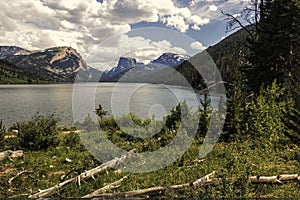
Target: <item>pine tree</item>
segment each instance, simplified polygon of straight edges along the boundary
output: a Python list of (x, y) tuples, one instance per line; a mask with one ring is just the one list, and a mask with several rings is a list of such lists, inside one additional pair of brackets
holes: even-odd
[(229, 140), (233, 138), (236, 138), (243, 135), (245, 127), (244, 121), (245, 113), (246, 95), (247, 97), (246, 88), (245, 76), (242, 72), (242, 68), (248, 65), (248, 64), (244, 58), (243, 51), (242, 51), (235, 57), (239, 57), (239, 60), (234, 64), (233, 69), (228, 76), (227, 87), (227, 98), (228, 96), (227, 105), (227, 111), (226, 118), (223, 131), (223, 137), (225, 140)]
[(95, 113), (100, 117), (101, 121), (102, 120), (104, 116), (108, 114), (108, 111), (105, 111), (102, 105), (100, 103), (97, 109), (96, 107)]
[(212, 111), (211, 106), (211, 101), (208, 95), (208, 90), (204, 90), (203, 93), (203, 99), (204, 100), (200, 99), (200, 102), (202, 106), (199, 111), (199, 116), (200, 114), (199, 121), (199, 126), (198, 133), (197, 137), (200, 138), (206, 135), (209, 127), (211, 116)]
[(269, 0), (267, 1), (262, 1), (260, 13), (260, 21), (257, 27), (257, 36), (254, 40), (250, 41), (250, 46), (251, 54), (248, 58), (252, 66), (248, 72), (248, 77), (249, 83), (252, 87), (253, 90), (257, 92), (262, 84), (269, 85), (277, 78), (278, 83), (283, 83), (285, 86), (286, 96), (292, 95), (296, 91), (292, 91), (293, 85), (294, 84), (298, 83), (299, 67), (299, 48), (300, 42), (299, 38), (300, 32), (300, 7), (296, 0)]
[(4, 125), (2, 120), (0, 120), (0, 145), (2, 145), (4, 141), (5, 133), (6, 135), (6, 130), (5, 125)]

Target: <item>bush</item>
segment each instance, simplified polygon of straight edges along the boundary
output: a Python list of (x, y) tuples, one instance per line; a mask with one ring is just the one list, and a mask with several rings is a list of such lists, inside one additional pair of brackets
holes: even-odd
[(52, 115), (48, 117), (37, 114), (30, 120), (31, 121), (18, 123), (15, 125), (19, 131), (18, 137), (19, 139), (19, 144), (21, 148), (31, 150), (44, 150), (54, 146), (58, 145), (58, 129), (57, 124), (59, 120), (52, 113)]
[(74, 125), (77, 129), (81, 129), (86, 131), (89, 132), (97, 130), (99, 130), (99, 127), (98, 122), (94, 121), (90, 115), (88, 115), (83, 122), (79, 122), (79, 121), (74, 124)]
[(77, 133), (73, 132), (72, 131), (71, 133), (64, 135), (61, 140), (61, 145), (64, 147), (69, 147), (76, 150), (83, 151), (85, 150), (85, 147), (82, 142), (79, 135)]
[(277, 142), (284, 138), (284, 131), (286, 127), (283, 120), (286, 115), (287, 110), (286, 109), (286, 102), (281, 98), (284, 94), (284, 89), (278, 86), (275, 81), (273, 84), (265, 89), (262, 87), (258, 96), (250, 102), (247, 106), (247, 117), (246, 122), (247, 134), (261, 142), (261, 139), (265, 139), (270, 142)]

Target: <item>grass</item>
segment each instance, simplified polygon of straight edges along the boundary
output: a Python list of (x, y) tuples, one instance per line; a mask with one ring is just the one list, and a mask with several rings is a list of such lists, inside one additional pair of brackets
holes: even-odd
[[(184, 155), (171, 165), (162, 169), (150, 173), (134, 174), (130, 174), (128, 179), (123, 182), (121, 187), (110, 192), (117, 192), (133, 190), (157, 186), (166, 186), (185, 183), (193, 181), (213, 171), (217, 171), (217, 177), (222, 178), (224, 184), (198, 189), (191, 189), (169, 190), (159, 196), (169, 198), (184, 198), (188, 197), (201, 198), (285, 198), (299, 198), (299, 184), (294, 181), (285, 182), (283, 185), (273, 184), (253, 184), (249, 183), (249, 175), (269, 175), (292, 174), (299, 173), (299, 147), (292, 144), (283, 145), (280, 149), (272, 146), (266, 146), (258, 141), (248, 139), (244, 139), (240, 142), (237, 141), (228, 143), (220, 142), (215, 147), (202, 162), (195, 162), (198, 158), (198, 153), (201, 146), (195, 141)], [(60, 135), (61, 144), (58, 146), (45, 151), (27, 151), (23, 158), (15, 160), (6, 160), (0, 164), (0, 198), (18, 197), (22, 194), (31, 194), (36, 192), (40, 189), (45, 189), (53, 186), (61, 181), (61, 177), (73, 169), (73, 172), (69, 174), (67, 178), (71, 178), (84, 171), (95, 167), (101, 164), (81, 145), (75, 144), (71, 146), (67, 146), (65, 142), (68, 135)], [(117, 172), (112, 169), (105, 173), (96, 176), (94, 180), (83, 181), (80, 188), (76, 183), (69, 184), (64, 190), (56, 192), (51, 198), (78, 198), (104, 186), (105, 184), (113, 182), (128, 174), (124, 172)], [(8, 180), (17, 174), (17, 172), (24, 170), (33, 170), (34, 173), (26, 175), (25, 174), (15, 179), (12, 184), (8, 184)], [(16, 138), (10, 138), (5, 142), (13, 143)], [(71, 163), (65, 161), (67, 158), (72, 159)], [(9, 173), (2, 173), (6, 170)]]

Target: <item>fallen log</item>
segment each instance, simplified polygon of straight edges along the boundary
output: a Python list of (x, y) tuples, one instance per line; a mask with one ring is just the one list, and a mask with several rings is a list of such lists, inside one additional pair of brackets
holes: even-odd
[(197, 188), (215, 184), (217, 184), (219, 183), (219, 179), (217, 178), (210, 178), (215, 175), (215, 172), (213, 172), (193, 182), (179, 185), (174, 185), (166, 187), (161, 187), (161, 186), (131, 191), (126, 192), (114, 193), (109, 193), (99, 194), (92, 197), (101, 198), (129, 198), (138, 197), (141, 195), (147, 195), (164, 191), (170, 189), (178, 189), (190, 187)]
[(4, 139), (17, 138), (17, 135), (6, 135), (5, 134)]
[(292, 175), (287, 175), (271, 176), (251, 176), (250, 178), (250, 182), (253, 183), (278, 183), (282, 184), (282, 181), (295, 180), (299, 180), (299, 178), (298, 174), (290, 174)]
[(9, 179), (8, 183), (11, 184), (14, 179), (15, 181), (15, 179), (23, 174), (26, 174), (33, 173), (33, 171), (29, 171), (26, 170), (19, 172), (17, 175)]
[(97, 167), (84, 172), (75, 177), (64, 181), (50, 188), (43, 190), (38, 190), (40, 191), (36, 193), (29, 196), (28, 198), (42, 198), (47, 197), (56, 192), (62, 189), (67, 185), (69, 184), (77, 181), (80, 186), (82, 180), (86, 180), (92, 178), (94, 179), (94, 176), (102, 172), (104, 172), (108, 170), (110, 168), (116, 168), (120, 163), (124, 163), (129, 157), (134, 155), (134, 150), (132, 150), (127, 153), (129, 154), (124, 155), (119, 158), (116, 158), (101, 165)]
[(107, 185), (93, 192), (82, 197), (83, 198), (92, 198), (108, 190), (114, 189), (120, 187), (120, 183), (121, 184), (123, 180), (127, 178), (127, 176), (125, 176), (125, 177)]
[(8, 159), (12, 160), (18, 158), (23, 157), (24, 153), (22, 150), (13, 151), (9, 150), (2, 152), (0, 152), (0, 161), (2, 161)]

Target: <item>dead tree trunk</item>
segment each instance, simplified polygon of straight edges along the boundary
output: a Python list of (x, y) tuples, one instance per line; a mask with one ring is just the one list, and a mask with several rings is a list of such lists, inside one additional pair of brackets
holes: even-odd
[(29, 171), (25, 170), (18, 173), (18, 174), (13, 177), (9, 179), (8, 183), (11, 184), (12, 184), (12, 181), (15, 180), (15, 179), (23, 174), (26, 174), (33, 173), (33, 171)]
[(293, 174), (291, 175), (287, 175), (271, 176), (254, 176), (250, 177), (251, 184), (252, 183), (282, 183), (282, 181), (293, 180), (299, 180), (299, 178), (298, 174)]
[(8, 159), (13, 159), (22, 157), (24, 154), (25, 153), (21, 150), (14, 151), (8, 150), (7, 151), (1, 152), (0, 153), (0, 161), (2, 161)]
[(77, 181), (80, 186), (81, 179), (82, 180), (86, 180), (90, 178), (94, 178), (94, 176), (109, 169), (110, 168), (114, 168), (119, 165), (117, 164), (123, 163), (131, 156), (135, 154), (131, 151), (126, 155), (124, 155), (119, 158), (116, 158), (101, 165), (97, 167), (84, 172), (77, 176), (73, 178), (69, 179), (54, 186), (50, 188), (43, 190), (38, 190), (40, 191), (36, 193), (29, 196), (29, 198), (42, 198), (47, 197), (59, 190), (63, 189), (65, 186), (69, 184)]
[(168, 189), (178, 189), (190, 187), (197, 188), (205, 186), (219, 183), (219, 179), (215, 178), (210, 178), (216, 173), (214, 172), (211, 173), (193, 182), (179, 185), (174, 185), (167, 187), (155, 187), (138, 190), (130, 191), (126, 192), (114, 193), (110, 193), (100, 194), (93, 197), (102, 198), (128, 198), (137, 197), (141, 195), (147, 195), (164, 191)]
[(127, 176), (126, 176), (121, 179), (107, 185), (93, 192), (82, 197), (83, 198), (92, 198), (108, 190), (114, 189), (120, 187), (120, 183), (121, 184), (123, 180), (127, 178)]

